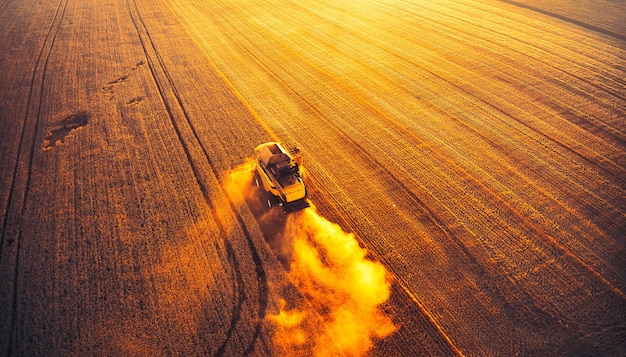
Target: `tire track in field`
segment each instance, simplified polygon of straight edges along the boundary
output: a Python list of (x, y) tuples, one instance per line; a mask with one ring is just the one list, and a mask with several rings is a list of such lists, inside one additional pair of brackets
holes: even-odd
[[(227, 237), (228, 230), (218, 215), (215, 204), (210, 196), (210, 188), (208, 184), (211, 178), (206, 176), (196, 163), (197, 154), (192, 146), (198, 146), (201, 151), (202, 160), (206, 160), (213, 173), (213, 180), (218, 180), (220, 176), (218, 170), (204, 147), (176, 88), (175, 83), (170, 74), (161, 55), (157, 49), (137, 5), (136, 1), (126, 2), (133, 24), (137, 31), (147, 62), (164, 105), (196, 179), (206, 201), (211, 208), (214, 221), (218, 226), (223, 237), (228, 258), (234, 270), (234, 287), (237, 302), (233, 306), (230, 324), (225, 339), (216, 351), (216, 355), (220, 356), (224, 355), (241, 319), (241, 313), (245, 298), (245, 283), (240, 269), (241, 265), (236, 256), (232, 243)], [(241, 215), (229, 195), (224, 192), (221, 184), (220, 189), (226, 198), (239, 226), (242, 230), (254, 264), (259, 286), (258, 305), (258, 318), (256, 322), (252, 339), (244, 351), (246, 355), (253, 352), (257, 341), (261, 336), (262, 329), (268, 303), (269, 287), (262, 261), (252, 238)], [(190, 130), (190, 135), (182, 132), (186, 129)], [(173, 96), (173, 101), (167, 98)]]
[(19, 273), (22, 221), (30, 188), (33, 161), (36, 150), (38, 134), (41, 123), (41, 111), (44, 93), (44, 88), (49, 61), (61, 24), (64, 18), (69, 0), (60, 0), (55, 8), (53, 18), (35, 62), (33, 73), (30, 80), (30, 90), (27, 101), (26, 112), (22, 126), (15, 166), (12, 177), (6, 211), (2, 226), (2, 239), (0, 243), (0, 270), (3, 276), (2, 286), (11, 287), (12, 291), (3, 291), (0, 295), (0, 299), (7, 304), (2, 307), (2, 323), (5, 327), (2, 331), (0, 337), (0, 350), (5, 352), (8, 357), (19, 351), (13, 351), (15, 339), (19, 338), (15, 325), (17, 317), (18, 283)]
[(0, 15), (4, 10), (4, 8), (8, 6), (13, 0), (4, 0), (0, 5)]
[(0, 5), (0, 15), (3, 12), (5, 7), (9, 4), (11, 0), (7, 0), (3, 1)]
[[(26, 112), (22, 125), (18, 149), (17, 159), (14, 166), (7, 203), (3, 219), (2, 230), (2, 239), (0, 246), (0, 263), (2, 260), (2, 249), (4, 246), (6, 233), (11, 225), (11, 207), (15, 206), (13, 195), (16, 191), (16, 182), (18, 178), (20, 164), (24, 162), (20, 157), (26, 155), (28, 168), (26, 174), (25, 189), (18, 191), (23, 192), (20, 209), (20, 214), (23, 213), (24, 204), (26, 200), (27, 193), (30, 182), (30, 175), (35, 147), (37, 142), (36, 138), (40, 124), (41, 103), (43, 98), (44, 84), (48, 63), (61, 22), (67, 7), (67, 0), (61, 0), (55, 9), (55, 13), (49, 29), (43, 42), (43, 44), (35, 62), (33, 73), (30, 80), (30, 91), (27, 101)], [(36, 111), (34, 123), (30, 124), (29, 117)], [(32, 134), (32, 140), (30, 140), (26, 137)], [(33, 130), (27, 130), (34, 126)], [(29, 150), (25, 153), (22, 151)]]

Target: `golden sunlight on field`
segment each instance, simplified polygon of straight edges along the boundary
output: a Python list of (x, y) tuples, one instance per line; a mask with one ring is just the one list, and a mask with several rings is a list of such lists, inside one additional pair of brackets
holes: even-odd
[[(0, 0), (0, 355), (362, 356), (409, 356), (626, 355), (626, 1), (461, 0), (275, 0), (257, 1), (241, 0)], [(254, 148), (270, 141), (301, 148), (303, 180), (311, 207), (291, 213), (259, 184)]]

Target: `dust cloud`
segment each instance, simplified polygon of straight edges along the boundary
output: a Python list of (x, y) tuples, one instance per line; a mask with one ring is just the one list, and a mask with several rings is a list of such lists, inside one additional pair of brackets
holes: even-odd
[[(391, 319), (379, 311), (379, 305), (385, 302), (390, 294), (390, 277), (383, 265), (366, 258), (366, 250), (360, 247), (353, 234), (344, 232), (340, 226), (319, 215), (313, 204), (310, 208), (288, 215), (283, 235), (284, 242), (293, 248), (288, 274), (291, 281), (308, 300), (308, 306), (289, 310), (283, 305), (279, 313), (270, 317), (277, 327), (277, 331), (274, 337), (275, 343), (288, 354), (298, 350), (302, 351), (301, 346), (308, 344), (315, 356), (329, 356), (336, 355), (359, 356), (364, 354), (372, 347), (375, 338), (384, 338), (397, 330)], [(309, 323), (308, 319), (322, 320), (323, 328), (314, 323)]]
[(253, 174), (255, 166), (255, 160), (251, 158), (248, 158), (242, 163), (229, 170), (224, 182), (222, 186), (225, 192), (230, 198), (235, 207), (241, 205), (244, 201), (244, 199), (251, 199), (253, 193), (251, 189), (251, 185), (253, 178)]
[(321, 216), (313, 203), (310, 208), (284, 215), (280, 209), (269, 209), (258, 202), (264, 196), (252, 183), (253, 160), (231, 169), (223, 189), (238, 203), (245, 200), (252, 211), (268, 243), (287, 271), (291, 283), (297, 288), (299, 299), (305, 298), (304, 304), (292, 295), (281, 298), (279, 311), (266, 317), (275, 326), (274, 343), (281, 355), (350, 356), (360, 356), (366, 354), (373, 346), (376, 340), (391, 335), (397, 328), (389, 317), (378, 308), (390, 297), (391, 278), (383, 265), (367, 258), (367, 251), (360, 247), (354, 235), (346, 232), (338, 225)]

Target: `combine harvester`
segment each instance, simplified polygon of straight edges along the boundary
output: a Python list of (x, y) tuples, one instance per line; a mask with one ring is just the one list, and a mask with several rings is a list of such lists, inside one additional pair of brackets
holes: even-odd
[(292, 212), (306, 208), (310, 206), (307, 200), (307, 194), (305, 186), (303, 182), (300, 166), (303, 161), (298, 148), (290, 151), (285, 150), (281, 144), (276, 142), (269, 142), (255, 147), (256, 158), (255, 177), (255, 182), (258, 187), (262, 187), (268, 194), (267, 203), (270, 208), (277, 205), (282, 206), (284, 213)]

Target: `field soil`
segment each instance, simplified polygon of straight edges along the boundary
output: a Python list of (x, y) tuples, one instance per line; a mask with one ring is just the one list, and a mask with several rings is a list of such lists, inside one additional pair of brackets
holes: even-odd
[[(0, 355), (219, 355), (354, 355), (409, 356), (626, 355), (626, 3), (618, 1), (451, 0), (417, 1), (366, 0), (268, 1), (229, 0), (0, 0)], [(279, 207), (268, 208), (250, 173), (254, 147), (270, 140), (301, 148), (311, 209), (285, 215)]]

